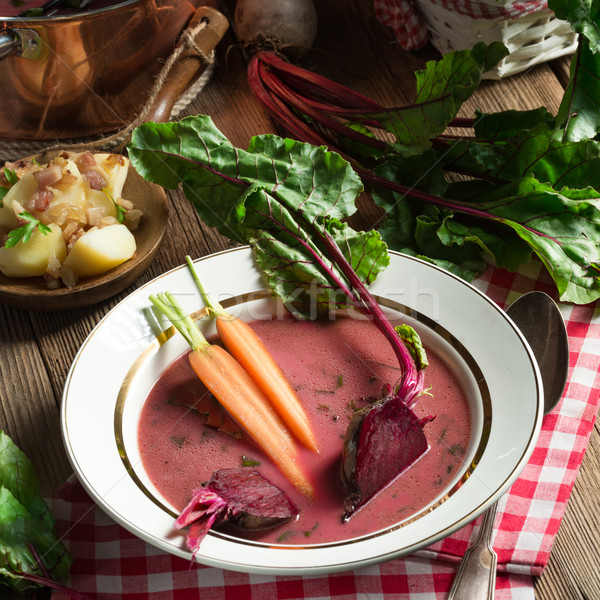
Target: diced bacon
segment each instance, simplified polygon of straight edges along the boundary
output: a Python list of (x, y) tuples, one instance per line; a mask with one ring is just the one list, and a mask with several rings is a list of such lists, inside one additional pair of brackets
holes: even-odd
[(35, 173), (35, 177), (38, 184), (39, 188), (45, 188), (51, 186), (60, 180), (62, 176), (62, 170), (58, 165), (54, 164), (50, 164), (48, 167), (42, 170)]
[(48, 208), (53, 197), (53, 193), (51, 190), (44, 188), (38, 188), (27, 201), (25, 206), (26, 210), (30, 211), (34, 211), (43, 212)]
[(82, 170), (86, 170), (96, 165), (97, 163), (95, 157), (92, 152), (86, 151), (77, 157), (75, 161), (76, 165)]
[(124, 156), (120, 154), (108, 154), (104, 160), (104, 165), (110, 168), (118, 164), (118, 165), (123, 166), (126, 160)]
[(49, 288), (54, 289), (58, 287), (60, 282), (58, 281), (60, 277), (61, 263), (54, 252), (49, 258), (48, 265), (44, 277), (46, 280)]
[(67, 242), (67, 247), (69, 251), (70, 251), (73, 246), (81, 236), (83, 236), (86, 232), (83, 228), (79, 227), (75, 230), (75, 231), (69, 238)]
[(98, 225), (98, 228), (116, 224), (118, 223), (118, 221), (115, 217), (111, 216), (107, 216), (103, 217)]
[(92, 189), (97, 190), (101, 190), (107, 186), (107, 182), (101, 174), (94, 170), (91, 170), (83, 173), (83, 177), (89, 184)]
[(122, 198), (118, 198), (117, 200), (116, 198), (117, 205), (118, 204), (127, 211), (128, 211), (134, 208), (134, 203), (129, 200)]
[(125, 215), (125, 223), (129, 230), (132, 231), (136, 231), (139, 225), (139, 222), (143, 214), (141, 210), (133, 208), (127, 211)]
[(16, 172), (19, 177), (22, 177), (23, 174), (31, 169), (33, 165), (33, 161), (30, 159), (20, 159), (11, 163), (7, 161), (4, 165), (5, 168)]
[(63, 265), (61, 268), (61, 279), (66, 288), (73, 288), (77, 284), (78, 278), (76, 274), (75, 274), (73, 270)]

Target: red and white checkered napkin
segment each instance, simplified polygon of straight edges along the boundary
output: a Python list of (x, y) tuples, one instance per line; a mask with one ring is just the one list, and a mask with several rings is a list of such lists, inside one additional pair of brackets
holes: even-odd
[[(419, 14), (417, 0), (374, 0), (375, 14), (380, 22), (392, 28), (399, 43), (406, 50), (415, 50), (424, 46), (428, 40), (428, 31)], [(425, 2), (431, 2), (451, 11), (476, 19), (504, 20), (512, 19), (542, 10), (547, 9), (547, 0), (528, 0), (514, 2), (501, 6), (475, 0), (419, 0)]]
[[(138, 539), (115, 523), (93, 504), (74, 477), (61, 490), (58, 496), (50, 500), (60, 533), (73, 554), (74, 560), (70, 585), (101, 600), (133, 599), (156, 600), (304, 600), (347, 600), (367, 598), (371, 600), (444, 600), (452, 583), (458, 561), (475, 536), (479, 520), (416, 555), (351, 572), (314, 577), (253, 575), (194, 565), (191, 569), (188, 562), (164, 553)], [(495, 600), (534, 600), (532, 575), (539, 574), (545, 566), (592, 429), (600, 397), (600, 306), (595, 304), (583, 307), (561, 306), (567, 324), (570, 346), (569, 383), (560, 405), (544, 419), (541, 436), (529, 464), (500, 502), (494, 544), (500, 560)], [(518, 274), (491, 270), (475, 284), (503, 307), (524, 293), (535, 288), (553, 294), (553, 285), (539, 264), (533, 263)], [(53, 600), (67, 600), (63, 594), (54, 593)]]

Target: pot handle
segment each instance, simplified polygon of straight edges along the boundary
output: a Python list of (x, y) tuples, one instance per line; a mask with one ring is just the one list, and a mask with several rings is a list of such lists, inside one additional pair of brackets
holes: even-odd
[(153, 105), (149, 108), (148, 119), (157, 122), (164, 122), (168, 121), (172, 110), (175, 103), (182, 93), (197, 79), (207, 66), (201, 55), (208, 56), (214, 50), (223, 37), (229, 26), (228, 19), (219, 11), (207, 4), (197, 8), (189, 23), (187, 30), (191, 30), (202, 22), (206, 24), (205, 28), (200, 30), (193, 40), (195, 47), (200, 53), (190, 49), (181, 56), (178, 62), (168, 76), (157, 96)]
[(0, 31), (0, 60), (13, 55), (20, 57), (31, 59), (35, 59), (40, 56), (42, 49), (42, 43), (36, 31), (29, 29), (13, 29), (5, 28)]

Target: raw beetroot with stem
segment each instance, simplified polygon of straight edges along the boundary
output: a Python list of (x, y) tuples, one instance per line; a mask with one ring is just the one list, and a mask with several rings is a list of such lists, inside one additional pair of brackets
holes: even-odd
[(279, 52), (284, 52), (297, 59), (313, 45), (317, 31), (317, 14), (312, 0), (237, 0), (234, 16), (234, 27), (237, 37), (245, 48), (250, 52), (260, 48), (275, 48)]

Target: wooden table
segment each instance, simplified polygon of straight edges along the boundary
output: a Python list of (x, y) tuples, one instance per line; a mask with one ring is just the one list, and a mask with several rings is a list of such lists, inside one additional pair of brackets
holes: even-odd
[[(71, 473), (60, 436), (59, 413), (62, 389), (71, 363), (79, 347), (95, 325), (116, 303), (141, 284), (182, 263), (185, 255), (202, 256), (229, 247), (231, 243), (201, 223), (187, 201), (178, 193), (170, 193), (171, 202), (168, 231), (162, 249), (148, 271), (133, 285), (113, 299), (84, 309), (48, 313), (21, 310), (0, 305), (0, 425), (35, 463), (46, 490), (56, 489)], [(387, 105), (401, 105), (414, 96), (414, 70), (421, 68), (425, 61), (439, 56), (431, 46), (414, 53), (405, 53), (393, 38), (376, 20), (369, 0), (331, 0), (319, 3), (320, 27), (315, 50), (305, 57), (304, 64)], [(536, 581), (536, 597), (542, 600), (588, 600), (600, 598), (600, 443), (600, 433), (596, 425), (547, 569)], [(189, 108), (189, 112), (211, 115), (216, 124), (236, 145), (245, 147), (250, 137), (258, 133), (277, 132), (275, 126), (252, 97), (246, 84), (243, 56), (229, 33), (218, 52), (218, 67), (211, 81)], [(467, 106), (471, 110), (479, 106), (485, 111), (533, 108), (543, 105), (556, 112), (567, 80), (569, 59), (562, 59), (499, 82), (485, 82)], [(90, 373), (90, 386), (102, 375), (100, 364), (97, 373)]]

